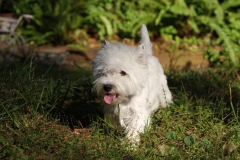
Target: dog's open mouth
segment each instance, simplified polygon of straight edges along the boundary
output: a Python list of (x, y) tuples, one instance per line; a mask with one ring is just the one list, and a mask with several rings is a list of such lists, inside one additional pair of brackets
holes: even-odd
[(104, 96), (104, 100), (107, 104), (111, 104), (117, 97), (117, 94), (105, 94)]

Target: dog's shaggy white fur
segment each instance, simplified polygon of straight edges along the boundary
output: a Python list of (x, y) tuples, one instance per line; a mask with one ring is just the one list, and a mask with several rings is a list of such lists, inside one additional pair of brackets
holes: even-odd
[(132, 142), (139, 142), (140, 139), (139, 134), (144, 132), (145, 128), (150, 124), (151, 115), (160, 108), (167, 107), (172, 101), (172, 96), (167, 84), (166, 76), (164, 74), (163, 68), (156, 58), (152, 54), (152, 44), (151, 44), (146, 26), (142, 24), (141, 31), (141, 39), (140, 44), (136, 50), (136, 48), (119, 43), (113, 43), (106, 41), (103, 44), (92, 63), (93, 71), (93, 75), (95, 80), (93, 90), (99, 95), (103, 95), (105, 103), (104, 108), (106, 117), (115, 125), (123, 127), (126, 133), (126, 137)]

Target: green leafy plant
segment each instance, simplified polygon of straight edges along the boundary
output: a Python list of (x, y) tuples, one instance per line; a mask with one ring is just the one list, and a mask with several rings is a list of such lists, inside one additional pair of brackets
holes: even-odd
[[(159, 34), (168, 39), (175, 39), (175, 37), (196, 37), (205, 35), (210, 32), (212, 42), (207, 42), (212, 46), (216, 40), (216, 45), (221, 45), (224, 49), (222, 53), (227, 58), (225, 63), (230, 63), (235, 66), (238, 66), (240, 30), (239, 29), (240, 17), (237, 9), (240, 5), (239, 1), (226, 0), (221, 2), (217, 0), (211, 1), (203, 0), (199, 1), (195, 0), (191, 1), (187, 0), (182, 0), (170, 1), (164, 0), (159, 2), (155, 1), (145, 1), (123, 2), (119, 0), (114, 2), (110, 0), (100, 1), (102, 2), (92, 1), (86, 4), (86, 12), (87, 16), (84, 22), (90, 24), (90, 27), (98, 28), (97, 32), (99, 36), (99, 39), (103, 40), (106, 35), (110, 38), (117, 34), (123, 36), (126, 34), (131, 37), (135, 38), (139, 29), (141, 24), (143, 23), (147, 24), (152, 34)], [(209, 58), (211, 62), (212, 55), (216, 61), (216, 55), (212, 52)]]
[(190, 136), (186, 136), (184, 139), (184, 143), (188, 146), (190, 146), (194, 144), (195, 143), (195, 139), (196, 139), (194, 135), (188, 135)]
[[(238, 12), (236, 8), (240, 6), (240, 3), (236, 1), (226, 0), (220, 3), (218, 0), (210, 1), (202, 0), (204, 1), (191, 1), (177, 0), (172, 7), (176, 9), (170, 9), (173, 13), (181, 15), (186, 17), (188, 25), (192, 28), (194, 32), (200, 34), (202, 31), (203, 33), (207, 31), (206, 29), (213, 31), (217, 34), (217, 44), (223, 46), (224, 50), (223, 52), (229, 62), (233, 64), (234, 66), (238, 66), (239, 58), (239, 42), (240, 30), (236, 27), (240, 22), (240, 18)], [(178, 8), (174, 7), (174, 6), (178, 4), (183, 7)], [(203, 31), (202, 27), (207, 27)], [(218, 55), (212, 54), (216, 57)]]
[[(68, 1), (64, 0), (56, 1), (48, 1), (41, 3), (43, 1), (35, 0), (30, 0), (24, 3), (31, 4), (31, 11), (26, 10), (16, 11), (18, 14), (26, 12), (30, 12), (30, 14), (34, 15), (33, 22), (26, 26), (26, 28), (19, 31), (23, 34), (28, 36), (28, 41), (34, 41), (36, 45), (45, 44), (51, 44), (56, 45), (72, 43), (73, 39), (70, 35), (78, 30), (81, 25), (83, 18), (80, 13), (81, 13), (82, 2)], [(17, 2), (14, 6), (18, 5)], [(18, 3), (21, 4), (21, 1)]]
[(151, 1), (145, 0), (139, 1), (105, 0), (101, 1), (93, 0), (82, 2), (73, 0), (47, 1), (43, 3), (39, 0), (26, 0), (22, 1), (18, 0), (16, 1), (8, 2), (10, 8), (15, 14), (29, 13), (35, 15), (34, 24), (30, 25), (23, 29), (22, 33), (28, 35), (30, 40), (34, 41), (38, 44), (71, 44), (75, 36), (71, 37), (76, 30), (83, 28), (92, 35), (96, 34), (100, 40), (107, 38), (112, 38), (117, 35), (121, 38), (138, 38), (138, 32), (140, 27), (143, 23), (147, 25), (151, 36), (156, 37), (163, 37), (167, 39), (175, 40), (179, 37), (184, 39), (193, 37), (201, 39), (208, 36), (209, 39), (206, 45), (213, 47), (218, 46), (222, 47), (221, 53), (213, 52), (207, 52), (207, 58), (215, 63), (222, 60), (220, 54), (226, 58), (224, 62), (218, 64), (222, 65), (228, 63), (239, 68), (240, 34), (239, 28), (240, 22), (239, 10), (240, 2), (232, 0), (222, 0), (224, 1), (214, 0), (210, 1), (206, 0), (178, 0), (172, 1), (164, 0), (160, 1), (152, 0)]
[(155, 1), (151, 1), (151, 3), (145, 0), (143, 1), (130, 1), (132, 2), (118, 0), (114, 2), (110, 0), (105, 0), (100, 2), (95, 0), (93, 0), (88, 3), (86, 3), (86, 12), (87, 16), (85, 20), (86, 23), (90, 24), (91, 29), (92, 28), (97, 28), (98, 35), (100, 40), (103, 40), (105, 36), (111, 37), (118, 33), (122, 33), (121, 38), (125, 35), (129, 35), (129, 33), (131, 37), (136, 37), (137, 34), (136, 34), (143, 23), (147, 24), (152, 21), (154, 20), (154, 12), (149, 12), (144, 10), (144, 8), (147, 8), (155, 4), (150, 4), (152, 3), (156, 3)]

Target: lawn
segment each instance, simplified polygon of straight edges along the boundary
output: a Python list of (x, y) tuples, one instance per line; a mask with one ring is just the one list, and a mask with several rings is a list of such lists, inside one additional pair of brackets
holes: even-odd
[(152, 116), (153, 119), (151, 127), (145, 133), (141, 135), (141, 145), (135, 150), (129, 150), (127, 146), (121, 145), (124, 140), (124, 135), (122, 129), (116, 129), (105, 121), (101, 111), (102, 105), (101, 101), (91, 92), (91, 86), (92, 82), (91, 71), (85, 70), (77, 66), (70, 69), (66, 67), (50, 67), (42, 66), (30, 61), (22, 63), (7, 63), (1, 64), (0, 83), (0, 159), (112, 159), (240, 159), (240, 139), (239, 92), (240, 86), (239, 81), (238, 70), (234, 69), (210, 69), (200, 72), (196, 70), (187, 70), (178, 71), (170, 70), (166, 71), (169, 85), (174, 97), (174, 103), (171, 107), (160, 110)]

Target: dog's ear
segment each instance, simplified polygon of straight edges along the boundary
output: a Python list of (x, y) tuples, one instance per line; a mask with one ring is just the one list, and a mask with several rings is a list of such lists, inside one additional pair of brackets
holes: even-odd
[(138, 49), (144, 50), (145, 48), (146, 47), (142, 44), (140, 44), (139, 46), (138, 44)]
[(138, 46), (138, 54), (144, 54), (145, 48), (146, 47), (142, 44), (141, 44), (139, 45)]
[(147, 54), (145, 54), (146, 50), (145, 52), (146, 49), (144, 45), (145, 44), (142, 44), (138, 45), (138, 48), (136, 56), (137, 60), (137, 62), (139, 62), (141, 64), (146, 64), (147, 62), (146, 63), (147, 57), (146, 59)]
[(104, 39), (103, 46), (109, 45), (109, 43), (106, 39), (105, 41)]
[(140, 32), (141, 34), (140, 46), (142, 44), (145, 48), (145, 53), (148, 54), (152, 54), (152, 44), (149, 37), (148, 31), (146, 25), (142, 24)]

